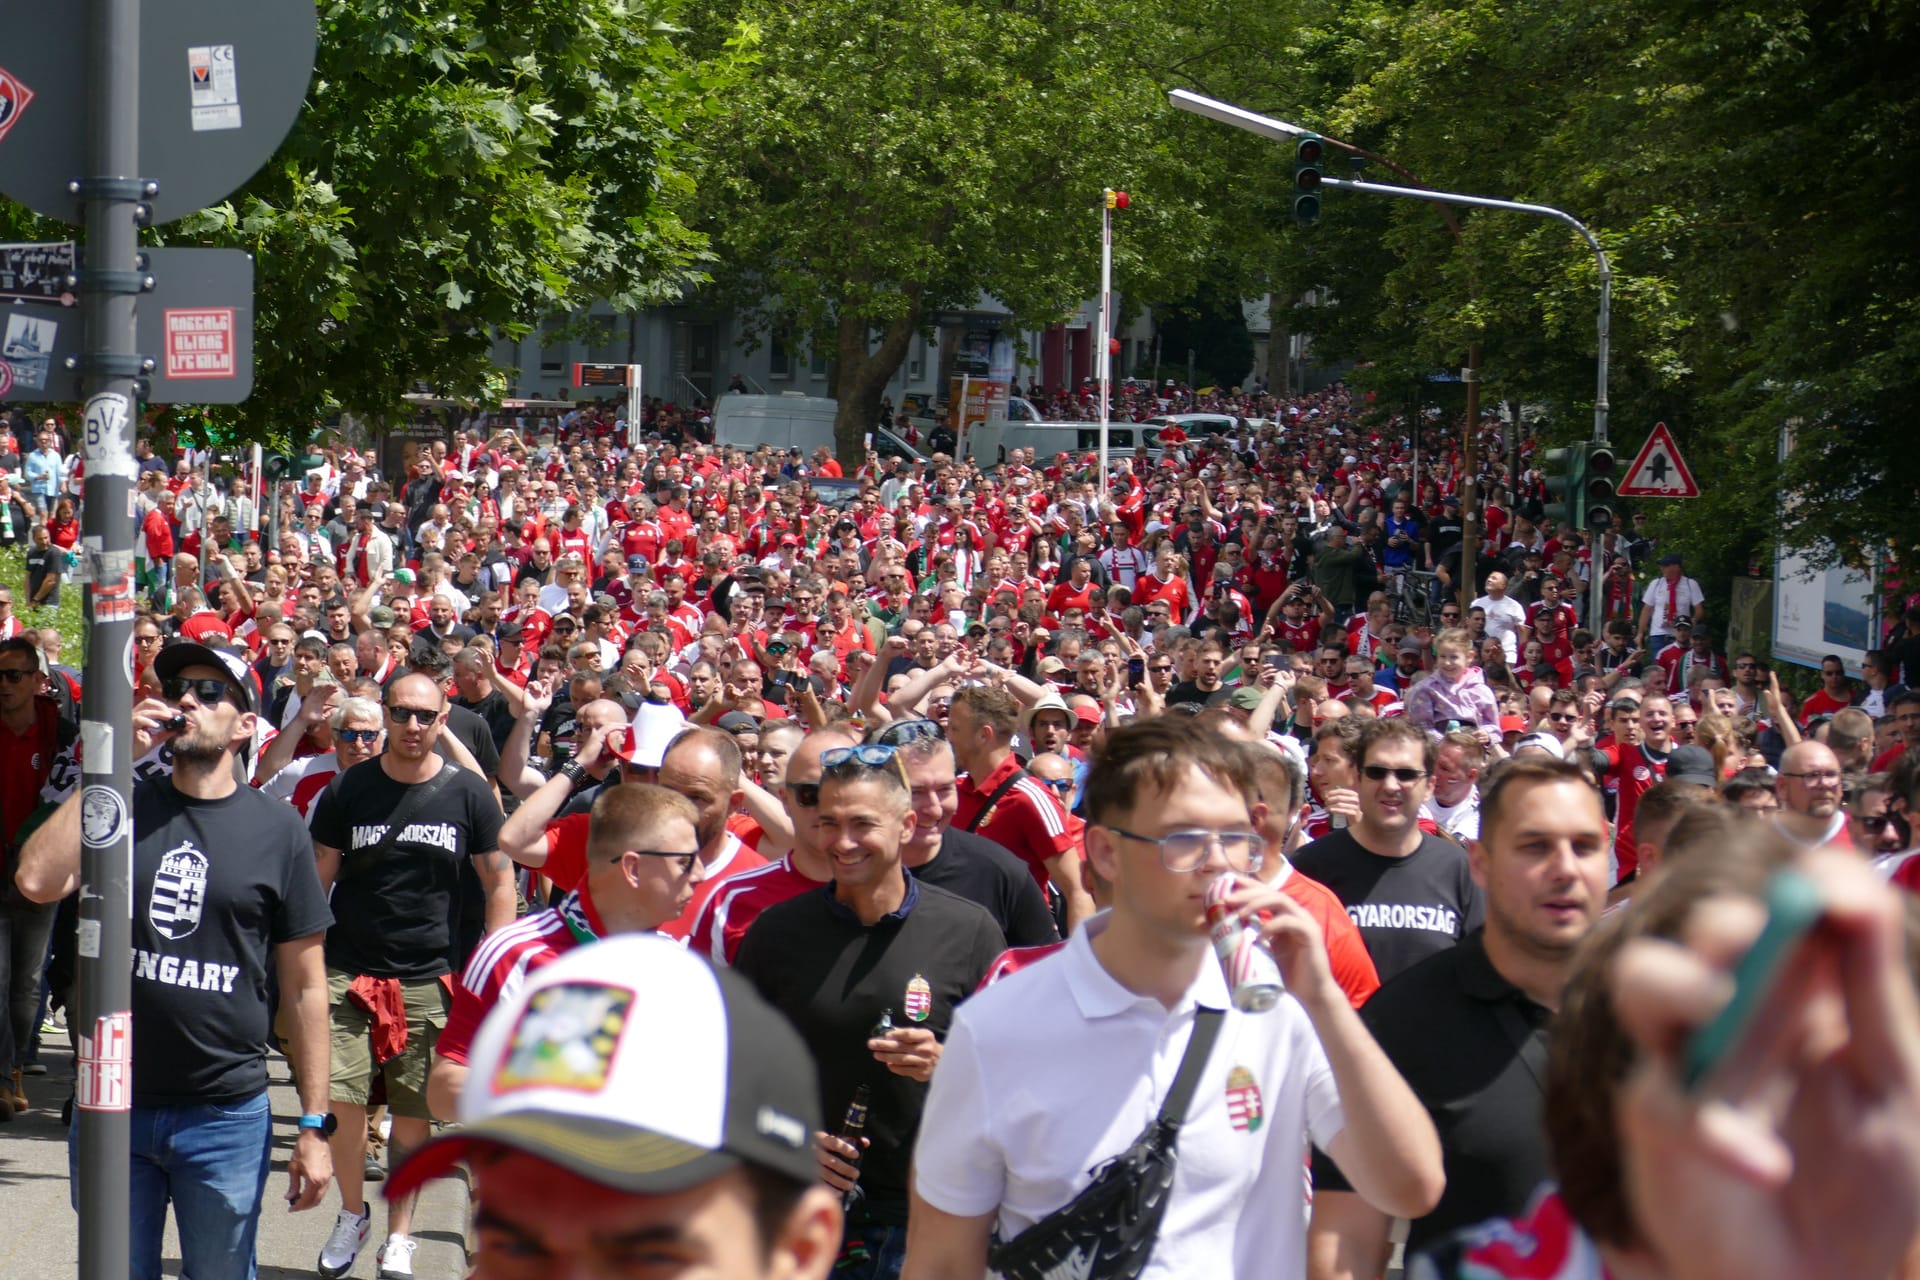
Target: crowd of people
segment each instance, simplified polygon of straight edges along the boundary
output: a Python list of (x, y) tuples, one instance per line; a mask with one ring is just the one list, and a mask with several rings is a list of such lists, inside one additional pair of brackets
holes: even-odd
[[(1752, 652), (1727, 653), (1706, 592), (1640, 522), (1596, 536), (1547, 521), (1531, 441), (1484, 422), (1479, 507), (1463, 513), (1457, 425), (1388, 414), (1338, 386), (1299, 397), (1169, 391), (1238, 425), (1099, 470), (1091, 456), (862, 460), (831, 496), (790, 458), (698, 439), (661, 405), (636, 445), (608, 406), (512, 427), (466, 422), (383, 476), (375, 452), (326, 438), (318, 466), (251, 503), (252, 478), (212, 456), (139, 442), (137, 559), (146, 606), (134, 623), (134, 1277), (156, 1277), (169, 1206), (188, 1275), (247, 1277), (275, 1143), (267, 1054), (283, 1052), (301, 1100), (288, 1163), (293, 1208), (339, 1201), (315, 1262), (322, 1277), (348, 1276), (371, 1245), (384, 1280), (412, 1276), (417, 1188), (464, 1160), (476, 1195), (477, 1275), (964, 1277), (1383, 1276), (1398, 1238), (1416, 1275), (1652, 1278), (1895, 1275), (1920, 1225), (1920, 1015), (1901, 942), (1920, 849), (1920, 608), (1901, 615), (1856, 682), (1836, 655), (1801, 700)], [(82, 475), (59, 419), (12, 422), (38, 449), (0, 448), (0, 538), (53, 550), (0, 592), (1, 1122), (27, 1110), (50, 1010), (71, 1009), (81, 837), (80, 676), (30, 611), (60, 589)], [(1784, 874), (1803, 876), (1825, 911), (1740, 1062), (1695, 1087), (1677, 1061)], [(1262, 1009), (1213, 953), (1245, 932), (1287, 994)]]

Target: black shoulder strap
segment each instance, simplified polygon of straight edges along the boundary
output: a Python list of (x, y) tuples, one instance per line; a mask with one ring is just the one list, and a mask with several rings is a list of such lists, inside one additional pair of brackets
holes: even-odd
[(979, 827), (993, 811), (998, 802), (1020, 781), (1030, 775), (1022, 768), (1016, 768), (989, 796), (986, 801), (964, 828), (969, 833), (976, 832)]
[(421, 808), (444, 788), (458, 769), (452, 762), (443, 759), (442, 768), (431, 778), (421, 783), (410, 785), (401, 801), (389, 817), (386, 829), (380, 840), (364, 851), (344, 851), (355, 855), (352, 859), (342, 856), (339, 875), (347, 876), (349, 867), (371, 867), (374, 856), (389, 852), (406, 825)]
[(1160, 1110), (1160, 1120), (1177, 1128), (1183, 1123), (1192, 1099), (1224, 1020), (1224, 1010), (1204, 1006), (1197, 1009), (1190, 1038), (1174, 1080)]

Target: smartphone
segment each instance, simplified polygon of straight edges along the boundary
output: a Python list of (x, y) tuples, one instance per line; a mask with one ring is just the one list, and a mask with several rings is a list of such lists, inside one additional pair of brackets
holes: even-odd
[(1734, 969), (1735, 991), (1725, 1006), (1689, 1037), (1684, 1047), (1681, 1068), (1684, 1088), (1694, 1090), (1732, 1056), (1806, 935), (1825, 913), (1817, 887), (1804, 874), (1785, 868), (1771, 875), (1766, 894), (1767, 920), (1762, 932)]
[(1136, 686), (1144, 682), (1146, 673), (1146, 665), (1144, 657), (1136, 655), (1128, 659), (1128, 672), (1130, 685)]

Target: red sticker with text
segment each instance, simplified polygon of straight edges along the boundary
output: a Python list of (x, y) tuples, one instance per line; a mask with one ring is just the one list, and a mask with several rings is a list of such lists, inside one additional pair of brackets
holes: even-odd
[(131, 1012), (120, 1012), (96, 1019), (93, 1036), (80, 1035), (75, 1087), (77, 1105), (84, 1111), (130, 1111), (132, 1093)]

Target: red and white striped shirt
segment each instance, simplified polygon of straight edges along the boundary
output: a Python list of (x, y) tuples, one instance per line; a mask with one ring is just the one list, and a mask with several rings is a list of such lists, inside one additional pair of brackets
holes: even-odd
[(472, 1041), (487, 1013), (501, 1000), (513, 997), (529, 975), (582, 943), (577, 930), (587, 930), (589, 939), (603, 934), (584, 895), (577, 890), (567, 895), (558, 906), (534, 912), (484, 938), (453, 985), (452, 1002), (445, 1026), (436, 1042), (436, 1054), (465, 1066)]
[(790, 856), (724, 879), (708, 898), (689, 935), (689, 945), (717, 966), (730, 966), (749, 927), (767, 909), (823, 885), (795, 869)]
[(325, 754), (296, 758), (270, 778), (260, 783), (258, 789), (261, 793), (289, 802), (304, 820), (311, 820), (313, 805), (339, 771), (337, 755), (330, 751)]

